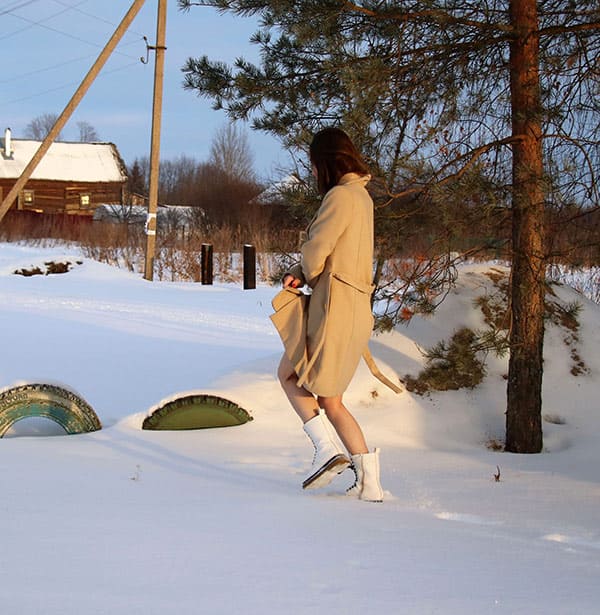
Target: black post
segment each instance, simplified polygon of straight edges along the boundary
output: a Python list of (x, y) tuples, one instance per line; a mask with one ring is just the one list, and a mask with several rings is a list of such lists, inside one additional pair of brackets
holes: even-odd
[(204, 285), (213, 285), (213, 248), (212, 244), (203, 243), (201, 247), (201, 283)]
[(246, 244), (244, 245), (243, 260), (243, 265), (244, 289), (256, 289), (256, 248), (252, 245)]

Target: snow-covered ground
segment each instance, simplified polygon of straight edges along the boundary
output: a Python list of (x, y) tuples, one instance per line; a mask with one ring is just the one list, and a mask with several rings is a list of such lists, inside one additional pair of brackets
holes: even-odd
[[(574, 378), (564, 330), (550, 326), (546, 336), (544, 411), (545, 452), (530, 456), (493, 452), (485, 443), (503, 438), (506, 359), (488, 358), (488, 377), (474, 390), (440, 393), (427, 397), (389, 392), (361, 366), (346, 398), (372, 445), (381, 447), (382, 481), (388, 495), (383, 505), (358, 501), (343, 494), (353, 478), (348, 471), (322, 491), (303, 492), (300, 486), (313, 452), (274, 377), (281, 345), (269, 320), (272, 286), (244, 292), (241, 286), (148, 282), (136, 275), (80, 258), (78, 252), (0, 244), (0, 388), (24, 381), (65, 383), (84, 397), (100, 417), (104, 429), (85, 435), (50, 437), (50, 422), (20, 421), (0, 443), (2, 541), (0, 557), (0, 605), (6, 615), (177, 614), (403, 614), (477, 615), (486, 614), (600, 614), (600, 308), (564, 286), (556, 290), (565, 301), (582, 304), (577, 352), (588, 372)], [(430, 320), (415, 317), (408, 326), (372, 339), (372, 352), (386, 375), (417, 373), (423, 361), (418, 349), (448, 338), (460, 325), (482, 327), (482, 316), (473, 306), (474, 297), (486, 291), (482, 265), (462, 269), (458, 287)], [(215, 392), (241, 404), (255, 419), (240, 427), (182, 432), (141, 431), (143, 416), (162, 399), (189, 390)], [(14, 270), (64, 259), (83, 262), (63, 275), (21, 277)]]

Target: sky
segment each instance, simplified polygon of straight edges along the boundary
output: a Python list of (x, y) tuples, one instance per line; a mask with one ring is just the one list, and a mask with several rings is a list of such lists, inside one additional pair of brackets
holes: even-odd
[[(60, 114), (132, 4), (132, 0), (1, 0), (0, 5), (0, 49), (3, 59), (0, 74), (0, 130), (10, 127), (14, 138), (24, 138), (27, 124), (34, 118), (47, 113)], [(256, 61), (259, 51), (248, 42), (257, 25), (256, 20), (220, 14), (210, 7), (195, 7), (186, 13), (179, 11), (176, 0), (168, 0), (161, 146), (161, 159), (171, 159), (183, 155), (206, 161), (214, 134), (228, 122), (225, 112), (211, 109), (211, 102), (183, 89), (182, 67), (188, 58), (207, 55), (212, 59), (231, 63), (238, 55)], [(147, 0), (139, 13), (64, 129), (62, 134), (63, 140), (78, 140), (77, 122), (85, 120), (95, 128), (101, 140), (115, 143), (126, 163), (131, 164), (136, 157), (149, 155), (151, 126), (154, 68), (154, 55), (152, 51), (147, 65), (139, 60), (146, 55), (145, 35), (150, 45), (155, 44), (158, 0)], [(274, 138), (254, 131), (247, 125), (240, 124), (247, 133), (258, 174), (265, 179), (281, 176), (288, 158)]]

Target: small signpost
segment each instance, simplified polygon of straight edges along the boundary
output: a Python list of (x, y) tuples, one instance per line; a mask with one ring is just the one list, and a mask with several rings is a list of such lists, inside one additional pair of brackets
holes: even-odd
[(246, 244), (243, 248), (243, 289), (256, 289), (256, 248), (252, 245)]
[(204, 285), (212, 285), (213, 281), (213, 244), (203, 243), (201, 247), (201, 283)]

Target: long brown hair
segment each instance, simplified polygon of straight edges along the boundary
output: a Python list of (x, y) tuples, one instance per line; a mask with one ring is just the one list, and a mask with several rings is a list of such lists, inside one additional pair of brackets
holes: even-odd
[(347, 173), (356, 173), (360, 175), (369, 175), (369, 170), (358, 151), (349, 137), (344, 131), (338, 128), (330, 127), (322, 130), (314, 135), (310, 148), (310, 161), (316, 168), (319, 193), (324, 194), (340, 182), (341, 177)]

